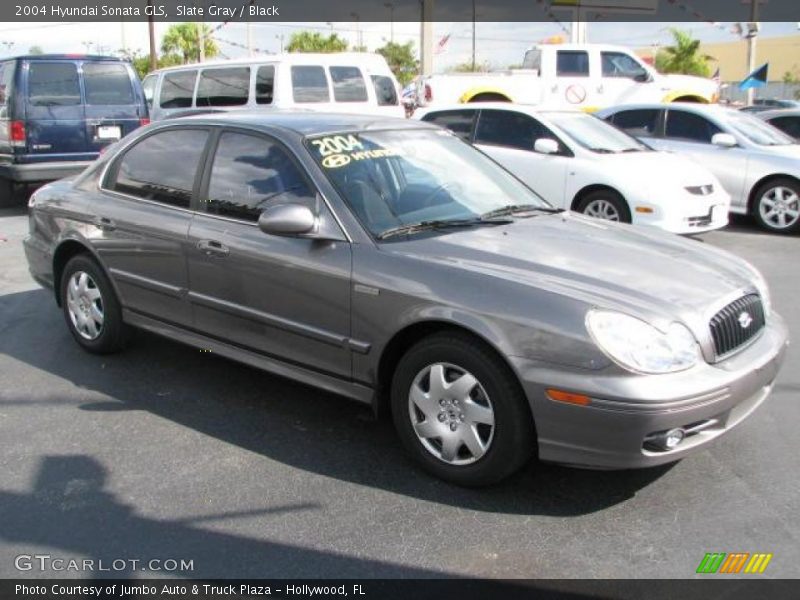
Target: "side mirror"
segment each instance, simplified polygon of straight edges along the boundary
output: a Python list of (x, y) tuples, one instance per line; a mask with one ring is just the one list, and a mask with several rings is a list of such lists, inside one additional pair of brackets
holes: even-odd
[(540, 138), (535, 140), (534, 145), (534, 152), (547, 155), (552, 154), (559, 154), (559, 146), (558, 142), (550, 138)]
[(633, 80), (639, 83), (648, 83), (652, 81), (652, 76), (648, 71), (644, 70), (634, 75)]
[(725, 148), (730, 148), (738, 146), (738, 143), (736, 139), (732, 134), (726, 133), (718, 133), (713, 135), (711, 142), (714, 145)]
[(290, 203), (269, 207), (260, 214), (258, 221), (258, 225), (261, 231), (270, 235), (283, 236), (296, 236), (315, 233), (317, 228), (317, 219), (313, 212), (305, 205)]

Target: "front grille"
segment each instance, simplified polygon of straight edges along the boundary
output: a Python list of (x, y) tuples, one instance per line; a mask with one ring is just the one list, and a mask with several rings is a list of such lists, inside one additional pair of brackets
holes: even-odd
[(691, 227), (706, 227), (712, 223), (712, 218), (710, 214), (709, 215), (696, 217), (691, 217), (687, 218), (687, 224)]
[(710, 321), (710, 328), (715, 347), (715, 351), (718, 358), (728, 355), (752, 339), (765, 326), (765, 315), (760, 297), (754, 293), (743, 297), (731, 303), (718, 312)]

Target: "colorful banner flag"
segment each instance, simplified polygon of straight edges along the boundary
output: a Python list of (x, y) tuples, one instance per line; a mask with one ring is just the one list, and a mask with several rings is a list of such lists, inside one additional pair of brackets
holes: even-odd
[(746, 90), (752, 88), (764, 87), (766, 85), (768, 76), (768, 63), (766, 63), (754, 71), (743, 80), (739, 85), (739, 90)]

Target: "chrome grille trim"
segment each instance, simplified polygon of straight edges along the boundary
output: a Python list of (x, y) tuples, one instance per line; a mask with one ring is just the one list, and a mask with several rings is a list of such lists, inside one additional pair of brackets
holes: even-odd
[[(756, 294), (751, 294), (742, 297), (732, 302), (723, 308), (710, 320), (709, 324), (717, 360), (727, 357), (741, 348), (756, 336), (765, 327), (765, 315), (760, 297)], [(751, 321), (746, 327), (739, 320), (746, 321), (744, 315), (748, 315)]]

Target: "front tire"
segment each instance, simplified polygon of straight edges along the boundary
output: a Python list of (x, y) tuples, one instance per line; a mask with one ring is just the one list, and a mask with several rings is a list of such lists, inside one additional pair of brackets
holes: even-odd
[(626, 223), (632, 223), (631, 214), (627, 204), (622, 196), (616, 191), (609, 189), (601, 189), (589, 193), (582, 199), (577, 208), (577, 211), (591, 217), (597, 218), (603, 220)]
[(760, 226), (767, 230), (778, 233), (791, 233), (800, 229), (800, 184), (796, 181), (784, 177), (767, 182), (758, 188), (754, 196), (752, 211), (753, 215)]
[(394, 423), (402, 443), (411, 456), (429, 472), (446, 481), (465, 486), (479, 486), (495, 483), (510, 475), (527, 462), (535, 449), (535, 433), (533, 421), (526, 399), (514, 374), (495, 352), (470, 336), (454, 332), (431, 335), (414, 345), (400, 360), (392, 381), (391, 400)]
[(100, 354), (106, 354), (118, 351), (124, 347), (127, 340), (129, 331), (122, 319), (122, 310), (111, 283), (100, 266), (87, 255), (79, 254), (68, 261), (63, 271), (60, 285), (63, 313), (70, 332), (81, 347), (90, 352)]

